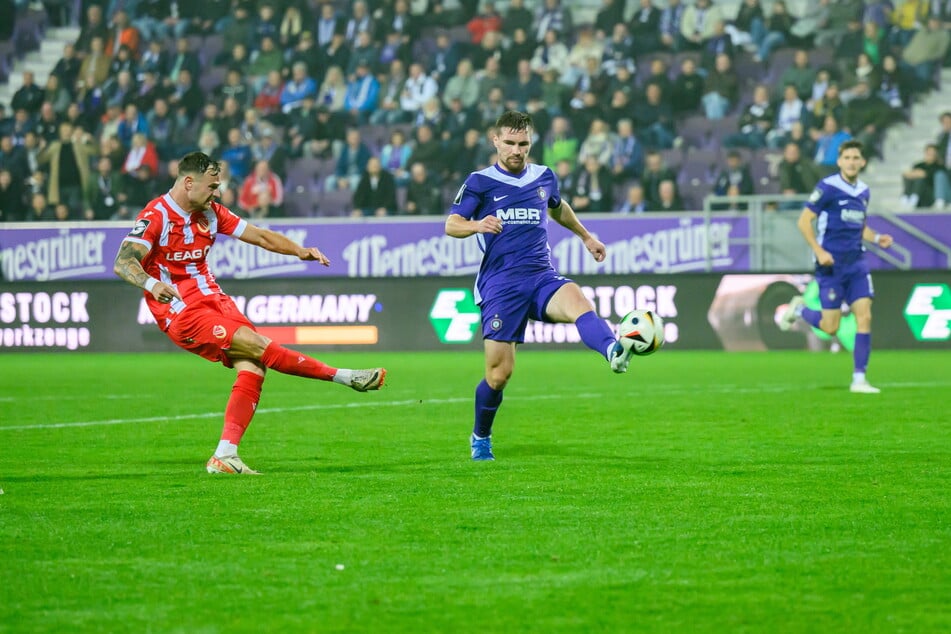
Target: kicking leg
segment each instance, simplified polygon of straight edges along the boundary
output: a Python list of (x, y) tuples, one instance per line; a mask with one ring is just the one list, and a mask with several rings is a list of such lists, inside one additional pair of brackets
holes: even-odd
[(545, 309), (546, 318), (557, 323), (575, 323), (583, 343), (609, 360), (616, 342), (614, 334), (601, 318), (597, 316), (590, 301), (586, 298), (577, 284), (573, 283), (566, 283), (550, 299)]
[(378, 389), (383, 386), (386, 370), (382, 368), (362, 370), (339, 369), (326, 365), (318, 360), (293, 350), (286, 348), (246, 327), (242, 327), (235, 332), (229, 352), (229, 357), (233, 359), (249, 359), (258, 360), (265, 366), (285, 374), (339, 383), (361, 392)]

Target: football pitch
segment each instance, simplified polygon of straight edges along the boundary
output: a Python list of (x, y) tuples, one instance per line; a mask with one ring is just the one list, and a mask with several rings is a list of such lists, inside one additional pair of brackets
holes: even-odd
[(315, 353), (328, 363), (346, 367), (387, 366), (390, 372), (382, 392), (359, 394), (339, 386), (271, 373), (240, 454), (263, 477), (209, 476), (203, 468), (217, 440), (234, 373), (182, 352), (165, 355), (5, 355), (0, 381), (0, 583), (0, 632), (914, 632), (951, 632), (951, 358), (947, 353), (873, 351), (870, 377), (881, 395), (850, 395), (851, 355), (797, 352), (742, 354), (667, 351), (632, 361), (630, 373), (616, 377), (594, 353), (526, 350), (520, 350), (516, 370), (495, 425), (495, 463), (472, 463), (468, 454), (473, 390), (483, 371), (479, 353), (375, 354)]

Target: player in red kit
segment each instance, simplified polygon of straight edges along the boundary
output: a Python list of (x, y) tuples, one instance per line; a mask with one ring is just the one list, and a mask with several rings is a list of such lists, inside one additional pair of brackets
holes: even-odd
[(270, 368), (282, 373), (340, 383), (360, 392), (378, 389), (383, 386), (386, 370), (382, 368), (355, 370), (334, 368), (308, 356), (286, 348), (259, 334), (252, 323), (240, 312), (230, 297), (222, 291), (208, 267), (206, 256), (219, 233), (271, 251), (329, 265), (329, 260), (317, 248), (300, 246), (285, 236), (249, 223), (215, 201), (219, 185), (219, 164), (201, 152), (191, 152), (180, 160), (178, 178), (168, 193), (150, 202), (137, 216), (134, 227), (124, 240), (115, 259), (114, 270), (119, 277), (145, 290), (147, 303), (159, 326), (175, 344), (206, 359), (236, 369), (237, 375), (225, 412), (223, 433), (217, 449), (206, 465), (208, 473), (258, 474), (240, 459), (237, 452), (240, 441), (252, 418), (259, 399), (266, 370)]

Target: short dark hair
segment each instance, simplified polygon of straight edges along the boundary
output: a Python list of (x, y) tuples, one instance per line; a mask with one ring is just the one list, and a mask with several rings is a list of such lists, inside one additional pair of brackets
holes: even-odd
[(851, 149), (857, 149), (862, 157), (865, 158), (864, 150), (864, 146), (862, 142), (857, 140), (852, 139), (844, 142), (839, 146), (838, 156), (842, 156), (845, 151)]
[(206, 173), (213, 175), (217, 175), (220, 171), (220, 166), (219, 162), (212, 159), (204, 153), (199, 151), (195, 151), (187, 154), (179, 161), (179, 175), (202, 175)]
[(531, 116), (523, 112), (510, 110), (503, 113), (497, 120), (495, 126), (498, 129), (507, 128), (517, 132), (532, 128), (533, 124)]

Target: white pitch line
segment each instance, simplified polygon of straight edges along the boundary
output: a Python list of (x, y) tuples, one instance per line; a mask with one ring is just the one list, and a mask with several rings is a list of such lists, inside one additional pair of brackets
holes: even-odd
[[(153, 422), (171, 422), (207, 418), (219, 418), (224, 415), (222, 411), (180, 415), (98, 420), (44, 424), (0, 426), (0, 432), (6, 431), (75, 428), (131, 424)], [(337, 404), (317, 404), (291, 407), (263, 408), (257, 410), (257, 414), (263, 414), (321, 410), (350, 409), (373, 407), (403, 407), (413, 405), (447, 404), (466, 403), (473, 401), (471, 396), (434, 399), (411, 399), (395, 401), (383, 401), (357, 402)], [(740, 386), (735, 385), (707, 386), (700, 390), (690, 387), (678, 386), (673, 389), (651, 389), (650, 395), (675, 395), (684, 394), (697, 395), (701, 393), (734, 393), (738, 394), (777, 393), (823, 389), (828, 388), (827, 384), (804, 385)], [(521, 395), (517, 397), (519, 401), (567, 399), (591, 399), (606, 398), (608, 394), (598, 393)], [(946, 382), (897, 382), (878, 384), (886, 388), (944, 387), (950, 384)], [(847, 393), (843, 386), (843, 395)]]
[[(206, 418), (219, 418), (224, 415), (221, 411), (170, 416), (160, 416), (125, 419), (110, 419), (95, 421), (83, 421), (47, 424), (0, 426), (0, 431), (72, 428), (80, 427), (103, 426), (155, 422), (170, 422)], [(411, 405), (467, 403), (472, 401), (472, 396), (441, 399), (413, 399), (394, 401), (337, 404), (318, 404), (292, 407), (270, 408), (262, 408), (255, 410), (257, 414), (281, 413), (303, 411), (364, 408), (369, 407), (402, 407)], [(568, 398), (568, 395), (529, 395), (519, 400), (546, 400), (562, 398)], [(603, 395), (584, 395), (574, 394), (571, 398)]]

